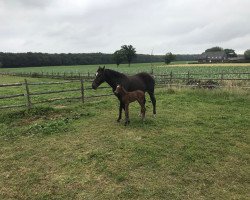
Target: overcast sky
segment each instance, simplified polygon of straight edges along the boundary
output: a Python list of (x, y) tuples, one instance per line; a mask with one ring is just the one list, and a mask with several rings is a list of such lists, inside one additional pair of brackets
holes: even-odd
[(0, 51), (7, 52), (25, 52), (76, 53), (95, 52), (112, 53), (124, 44), (132, 44), (136, 49), (138, 53), (151, 54), (152, 49), (154, 54), (164, 54), (170, 51), (173, 53), (201, 53), (206, 49), (214, 46), (218, 46), (235, 49), (237, 53), (243, 53), (246, 49), (250, 49), (250, 0), (140, 0), (0, 0)]

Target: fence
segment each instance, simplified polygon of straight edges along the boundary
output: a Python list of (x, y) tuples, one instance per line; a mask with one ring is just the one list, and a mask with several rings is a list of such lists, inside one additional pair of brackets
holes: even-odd
[[(241, 81), (239, 80), (245, 81), (243, 80), (249, 81), (250, 79), (250, 72), (223, 72), (223, 71), (219, 73), (193, 73), (189, 71), (185, 73), (175, 73), (171, 71), (167, 73), (155, 74), (153, 70), (153, 68), (149, 73), (154, 76), (156, 80), (158, 83), (165, 82), (183, 81), (187, 81), (187, 82), (194, 79), (203, 80), (208, 80), (221, 81), (228, 80)], [(62, 72), (64, 73), (59, 72), (55, 73), (55, 72), (48, 73), (50, 72), (43, 72), (39, 73), (35, 72), (31, 72), (27, 73), (23, 72), (0, 72), (0, 74), (5, 75), (17, 76), (26, 77), (33, 77), (42, 78), (40, 77), (46, 78), (59, 79), (72, 80), (76, 79), (80, 80), (82, 78), (86, 81), (84, 82), (92, 81), (95, 76), (89, 72), (85, 73), (77, 73), (69, 72), (71, 73)]]
[[(99, 95), (85, 96), (85, 91), (92, 89), (89, 87), (85, 87), (83, 82), (92, 82), (94, 76), (89, 73), (85, 74), (80, 73), (76, 74), (72, 73), (40, 73), (6, 73), (0, 72), (0, 74), (5, 75), (19, 76), (28, 77), (44, 77), (48, 78), (69, 79), (65, 81), (53, 82), (43, 82), (33, 83), (29, 82), (25, 79), (24, 83), (0, 84), (0, 88), (3, 87), (17, 87), (21, 86), (24, 88), (24, 92), (20, 94), (14, 94), (10, 95), (0, 96), (0, 100), (3, 99), (10, 99), (19, 97), (23, 97), (27, 100), (25, 104), (16, 105), (0, 106), (0, 109), (20, 107), (27, 107), (29, 110), (33, 105), (38, 104), (62, 100), (72, 100), (74, 99), (79, 100), (84, 104), (85, 99), (98, 97), (109, 96), (113, 94), (103, 94)], [(191, 72), (174, 74), (173, 72), (162, 74), (154, 74), (152, 70), (151, 74), (155, 77), (155, 79), (158, 87), (172, 86), (183, 87), (214, 88), (223, 87), (217, 83), (212, 81), (225, 81), (229, 80), (240, 81), (247, 81), (247, 85), (250, 78), (250, 72), (236, 73), (235, 72), (227, 73), (223, 72), (219, 73), (202, 74), (196, 73), (189, 73)], [(48, 91), (38, 92), (33, 92), (29, 89), (31, 85), (43, 85), (64, 84), (71, 83), (74, 82), (79, 82), (79, 88), (63, 90)], [(79, 92), (79, 96), (75, 97), (70, 97), (49, 99), (38, 102), (32, 102), (31, 98), (32, 96), (50, 94), (61, 93), (65, 93), (68, 92)], [(249, 85), (240, 87), (250, 89)], [(101, 89), (104, 89), (108, 87), (98, 87)], [(183, 82), (187, 82), (184, 85)]]
[[(30, 109), (33, 105), (38, 104), (57, 101), (62, 100), (80, 100), (83, 104), (85, 100), (85, 99), (92, 98), (107, 96), (113, 95), (113, 93), (111, 94), (103, 94), (99, 95), (85, 96), (85, 91), (92, 89), (89, 87), (85, 87), (84, 85), (84, 81), (82, 78), (79, 80), (74, 80), (55, 82), (43, 82), (29, 83), (26, 78), (23, 83), (2, 84), (0, 84), (0, 88), (3, 87), (20, 87), (20, 86), (24, 88), (24, 93), (19, 94), (7, 95), (0, 96), (0, 100), (3, 99), (10, 99), (20, 97), (24, 97), (26, 100), (26, 104), (12, 105), (4, 106), (0, 106), (0, 109), (11, 108), (23, 107), (27, 107), (27, 109)], [(32, 84), (33, 86), (40, 85), (66, 84), (71, 83), (73, 82), (79, 82), (79, 88), (71, 89), (57, 90), (51, 91), (33, 92), (29, 89)], [(79, 92), (79, 96), (75, 97), (71, 97), (57, 98), (49, 99), (33, 103), (31, 99), (32, 96), (50, 94), (65, 93), (67, 92)], [(104, 89), (109, 87), (100, 87), (100, 89)]]

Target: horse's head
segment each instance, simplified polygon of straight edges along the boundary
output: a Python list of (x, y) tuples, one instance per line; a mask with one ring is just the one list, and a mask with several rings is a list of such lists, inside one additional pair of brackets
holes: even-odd
[(96, 73), (96, 76), (92, 84), (92, 88), (95, 89), (97, 89), (98, 86), (104, 82), (105, 82), (105, 65), (104, 67), (100, 68), (102, 67), (99, 67)]

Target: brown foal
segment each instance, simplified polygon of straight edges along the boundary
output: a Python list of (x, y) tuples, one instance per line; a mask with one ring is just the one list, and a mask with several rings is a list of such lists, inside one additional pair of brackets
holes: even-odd
[(144, 122), (145, 116), (145, 110), (146, 112), (145, 103), (145, 93), (143, 91), (139, 90), (138, 90), (131, 92), (127, 92), (121, 85), (117, 85), (116, 90), (114, 92), (117, 94), (121, 95), (121, 101), (124, 103), (125, 107), (125, 114), (126, 118), (125, 122), (125, 126), (130, 123), (129, 116), (129, 103), (136, 101), (140, 104), (141, 108), (141, 115)]

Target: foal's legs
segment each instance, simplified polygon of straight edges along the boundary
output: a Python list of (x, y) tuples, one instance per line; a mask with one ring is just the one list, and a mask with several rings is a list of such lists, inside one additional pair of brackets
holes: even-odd
[(125, 126), (130, 123), (129, 116), (129, 105), (127, 102), (125, 105), (125, 115), (126, 117), (125, 122)]
[[(145, 109), (146, 99), (144, 96), (143, 105)], [(143, 112), (142, 112), (142, 109), (138, 116), (137, 116), (142, 117)], [(138, 100), (138, 103), (141, 105), (141, 103), (139, 102), (139, 100)], [(142, 105), (141, 108), (142, 108)], [(146, 110), (146, 109), (145, 110)]]
[(144, 100), (142, 101), (138, 101), (141, 107), (141, 116), (144, 122), (145, 118), (145, 112), (146, 110), (145, 105), (145, 101)]
[(121, 122), (120, 121), (122, 117), (122, 109), (125, 109), (125, 107), (121, 100), (120, 101), (119, 111), (119, 115), (117, 121), (117, 122)]

